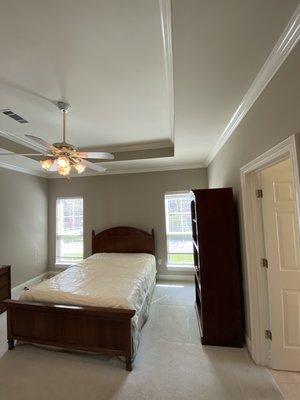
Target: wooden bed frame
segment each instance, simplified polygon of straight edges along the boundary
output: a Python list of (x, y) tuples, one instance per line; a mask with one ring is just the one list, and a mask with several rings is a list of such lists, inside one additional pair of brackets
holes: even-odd
[[(112, 308), (86, 307), (45, 303), (10, 300), (4, 300), (7, 308), (7, 328), (8, 350), (14, 349), (15, 340), (20, 340), (26, 342), (105, 354), (124, 356), (126, 361), (126, 370), (131, 371), (134, 356), (133, 349), (131, 319), (135, 314), (135, 310)], [(100, 252), (135, 253), (155, 253), (154, 233), (153, 228), (151, 234), (131, 227), (115, 227), (98, 233), (92, 232), (92, 254)]]

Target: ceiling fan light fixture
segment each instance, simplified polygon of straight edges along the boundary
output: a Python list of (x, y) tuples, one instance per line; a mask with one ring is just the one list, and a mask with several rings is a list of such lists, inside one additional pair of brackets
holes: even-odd
[(54, 162), (52, 159), (43, 159), (45, 160), (41, 160), (40, 162), (42, 166), (43, 169), (48, 170), (51, 168)]
[[(66, 115), (71, 106), (63, 101), (58, 101), (57, 105), (62, 115), (62, 141), (57, 143), (51, 144), (41, 138), (28, 134), (24, 135), (33, 142), (38, 143), (41, 148), (43, 148), (43, 153), (39, 154), (32, 154), (33, 155), (43, 156), (43, 158), (40, 162), (43, 169), (50, 172), (57, 172), (59, 175), (69, 177), (70, 174), (75, 171), (79, 174), (83, 173), (86, 168), (99, 172), (103, 172), (107, 169), (95, 163), (93, 163), (85, 159), (95, 159), (112, 160), (114, 159), (114, 155), (108, 152), (79, 151), (76, 147), (66, 142)], [(19, 154), (21, 155), (30, 156), (31, 154)]]

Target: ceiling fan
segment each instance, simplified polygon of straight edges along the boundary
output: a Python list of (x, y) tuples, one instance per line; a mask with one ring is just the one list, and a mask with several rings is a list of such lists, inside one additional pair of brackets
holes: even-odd
[[(62, 101), (58, 101), (57, 106), (62, 113), (63, 121), (63, 125), (62, 142), (58, 142), (53, 144), (48, 143), (44, 140), (38, 137), (26, 134), (25, 136), (32, 141), (39, 144), (39, 147), (43, 149), (44, 153), (24, 154), (17, 154), (24, 156), (44, 156), (44, 158), (40, 161), (43, 168), (50, 171), (57, 171), (59, 175), (65, 176), (69, 176), (71, 172), (75, 170), (79, 174), (83, 172), (87, 168), (100, 172), (103, 172), (107, 169), (103, 167), (86, 160), (87, 159), (97, 159), (110, 160), (114, 159), (114, 155), (107, 152), (91, 152), (79, 151), (72, 145), (66, 142), (66, 114), (70, 109), (70, 105)], [(13, 155), (17, 153), (0, 153), (0, 156), (5, 155)]]

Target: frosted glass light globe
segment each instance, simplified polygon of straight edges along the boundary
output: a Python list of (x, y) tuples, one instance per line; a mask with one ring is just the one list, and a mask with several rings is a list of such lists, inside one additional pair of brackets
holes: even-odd
[(64, 157), (60, 157), (57, 159), (57, 163), (58, 167), (65, 168), (68, 166), (69, 166), (69, 162), (68, 158), (67, 158), (63, 156)]
[(54, 162), (52, 159), (44, 159), (46, 160), (42, 160), (41, 163), (43, 169), (48, 170), (50, 169)]
[(69, 175), (71, 170), (71, 166), (69, 165), (65, 166), (67, 167), (62, 167), (58, 166), (57, 170), (58, 174), (62, 175), (63, 176), (67, 176)]

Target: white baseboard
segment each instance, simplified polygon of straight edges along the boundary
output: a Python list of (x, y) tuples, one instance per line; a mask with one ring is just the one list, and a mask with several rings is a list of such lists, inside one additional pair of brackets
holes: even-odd
[(49, 274), (55, 274), (58, 272), (54, 271), (47, 271), (43, 273), (33, 278), (32, 278), (25, 282), (14, 287), (11, 291), (11, 295), (12, 299), (18, 299), (21, 293), (24, 289), (24, 287), (28, 287), (34, 284), (36, 284), (42, 281), (42, 279), (48, 275)]
[(177, 281), (194, 281), (194, 275), (180, 275), (170, 274), (164, 275), (158, 274), (157, 276), (157, 280), (161, 280), (166, 281), (164, 280)]

